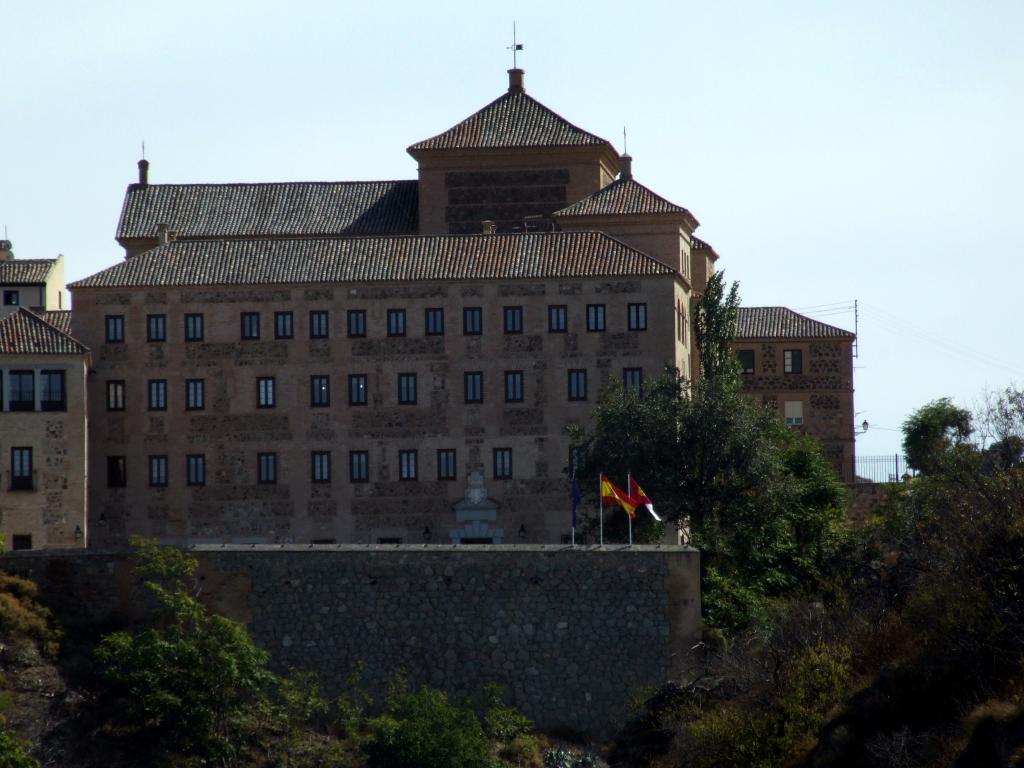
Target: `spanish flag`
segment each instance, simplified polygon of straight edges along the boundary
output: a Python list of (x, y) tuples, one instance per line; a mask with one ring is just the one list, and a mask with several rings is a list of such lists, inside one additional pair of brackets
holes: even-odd
[(601, 476), (601, 491), (602, 501), (606, 503), (612, 503), (620, 505), (631, 519), (635, 519), (636, 515), (636, 508), (640, 502), (633, 498), (624, 491), (613, 484), (603, 473)]
[(662, 519), (655, 511), (654, 506), (652, 501), (643, 490), (632, 476), (629, 477), (629, 493), (633, 500), (640, 504), (644, 505), (649, 512), (656, 521), (662, 521)]

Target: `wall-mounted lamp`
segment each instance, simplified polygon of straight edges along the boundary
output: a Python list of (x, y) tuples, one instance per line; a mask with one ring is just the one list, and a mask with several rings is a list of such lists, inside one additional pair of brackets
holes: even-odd
[(429, 525), (424, 528), (422, 536), (424, 541), (427, 542), (431, 541), (432, 533)]
[(80, 526), (76, 525), (73, 535), (74, 539), (76, 543), (81, 541), (83, 534), (82, 530)]
[(860, 431), (855, 431), (855, 435), (860, 435), (865, 433), (868, 431), (870, 424), (866, 418), (860, 425)]
[(518, 531), (518, 536), (520, 540), (525, 540), (527, 534), (525, 524), (521, 524), (521, 525)]

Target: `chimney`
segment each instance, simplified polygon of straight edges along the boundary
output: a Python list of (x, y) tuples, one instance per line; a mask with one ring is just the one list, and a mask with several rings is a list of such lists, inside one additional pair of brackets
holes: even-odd
[(5, 261), (13, 261), (14, 259), (13, 247), (11, 241), (4, 239), (0, 240), (0, 262)]
[(138, 185), (142, 187), (148, 186), (148, 176), (149, 162), (144, 158), (138, 161)]
[(157, 240), (159, 245), (167, 245), (172, 239), (168, 223), (157, 223)]
[(524, 70), (520, 68), (508, 69), (509, 81), (509, 86), (508, 91), (511, 93), (525, 93), (524, 80)]
[(496, 223), (491, 220), (483, 220), (482, 223), (482, 230), (483, 234), (492, 235), (496, 233), (497, 229)]
[(632, 158), (628, 153), (623, 153), (620, 157), (620, 179), (632, 179), (632, 172), (631, 168)]

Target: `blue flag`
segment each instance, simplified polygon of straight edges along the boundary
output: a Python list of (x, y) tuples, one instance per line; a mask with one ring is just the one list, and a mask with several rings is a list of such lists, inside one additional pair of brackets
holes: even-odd
[(572, 479), (572, 528), (576, 528), (576, 511), (582, 500), (579, 486), (575, 476)]

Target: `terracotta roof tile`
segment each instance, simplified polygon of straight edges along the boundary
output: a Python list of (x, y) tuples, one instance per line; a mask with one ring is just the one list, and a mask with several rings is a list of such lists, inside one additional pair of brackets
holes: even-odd
[(414, 144), (407, 149), (411, 153), (423, 150), (555, 146), (608, 145), (606, 140), (580, 129), (522, 91), (509, 91), (458, 124), (440, 134)]
[(672, 203), (663, 198), (630, 177), (617, 179), (597, 192), (556, 212), (554, 216), (608, 216), (638, 214), (678, 214), (691, 215), (687, 209)]
[(67, 335), (71, 335), (71, 310), (41, 310), (34, 312), (48, 323)]
[(87, 353), (88, 349), (72, 337), (25, 308), (20, 308), (0, 319), (0, 354), (33, 354), (78, 355)]
[(293, 182), (285, 183), (130, 185), (126, 193), (117, 232), (117, 239), (156, 237), (157, 224), (166, 223), (179, 239), (277, 237), (285, 236), (310, 237), (416, 233), (418, 221), (418, 186), (415, 180), (359, 182)]
[(740, 307), (738, 313), (737, 339), (756, 338), (855, 338), (854, 334), (846, 330), (823, 323), (795, 312), (785, 307), (773, 306), (769, 307)]
[(69, 288), (195, 285), (252, 285), (261, 284), (463, 280), (641, 276), (673, 273), (672, 269), (615, 239), (598, 232), (569, 232), (561, 233), (379, 237), (320, 240), (309, 239), (200, 242), (175, 242), (152, 250), (71, 284)]
[(17, 259), (8, 261), (0, 261), (0, 284), (7, 285), (41, 284), (46, 282), (46, 277), (57, 259)]

